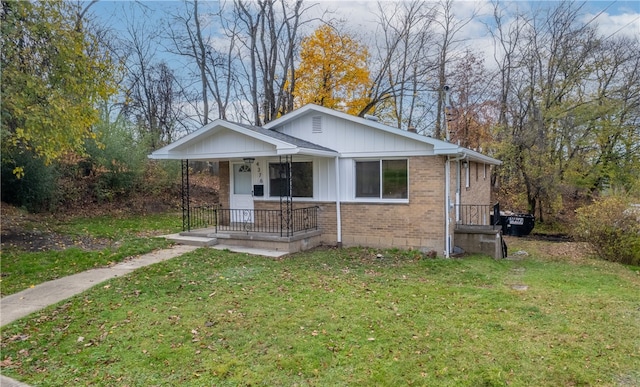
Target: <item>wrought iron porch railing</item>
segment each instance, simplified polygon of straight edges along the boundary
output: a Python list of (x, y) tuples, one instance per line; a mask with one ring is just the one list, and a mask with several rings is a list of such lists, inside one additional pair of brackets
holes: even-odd
[(288, 214), (286, 210), (269, 210), (223, 209), (218, 206), (204, 205), (206, 206), (192, 206), (189, 210), (189, 220), (187, 230), (202, 228), (215, 228), (215, 232), (226, 231), (253, 233), (261, 233), (280, 234), (280, 236), (291, 236), (295, 233), (305, 231), (318, 229), (318, 206), (292, 209)]
[(500, 220), (499, 212), (500, 214), (499, 203), (492, 205), (460, 204), (455, 206), (456, 214), (456, 226), (491, 226), (498, 227)]

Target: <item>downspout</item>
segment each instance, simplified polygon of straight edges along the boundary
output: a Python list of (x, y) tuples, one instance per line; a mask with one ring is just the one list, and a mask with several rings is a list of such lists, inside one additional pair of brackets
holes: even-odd
[(454, 158), (452, 161), (456, 162), (456, 187), (455, 200), (456, 222), (460, 222), (460, 213), (461, 189), (461, 171), (460, 162), (466, 159), (467, 155), (465, 152), (462, 156)]
[[(445, 248), (444, 252), (445, 258), (450, 258), (451, 252), (451, 243), (450, 220), (450, 211), (451, 207), (450, 198), (450, 165), (451, 159), (448, 155), (445, 164), (445, 236)], [(450, 107), (450, 93), (451, 89), (448, 85), (444, 85), (443, 90), (445, 94), (444, 123), (445, 129), (445, 138), (448, 143), (450, 140), (450, 134), (448, 124), (448, 116), (447, 114)]]
[(456, 210), (456, 220), (459, 220), (459, 206), (458, 206), (460, 199), (460, 170), (459, 165), (461, 160), (465, 159), (467, 157), (466, 153), (461, 156), (451, 159), (451, 156), (447, 156), (447, 159), (445, 163), (445, 233), (445, 258), (450, 258), (452, 246), (452, 240), (450, 228), (451, 216), (451, 207), (452, 209), (450, 194), (450, 163), (454, 162), (458, 163), (456, 169), (457, 173), (455, 206)]
[(340, 195), (340, 175), (339, 160), (339, 156), (335, 156), (335, 170), (336, 180), (335, 184), (336, 188), (336, 220), (337, 222), (336, 227), (337, 247), (342, 247), (341, 228), (341, 218)]
[(445, 207), (445, 245), (444, 254), (445, 258), (450, 258), (450, 242), (451, 238), (450, 233), (450, 178), (450, 156), (447, 156), (445, 163), (445, 199), (444, 203)]

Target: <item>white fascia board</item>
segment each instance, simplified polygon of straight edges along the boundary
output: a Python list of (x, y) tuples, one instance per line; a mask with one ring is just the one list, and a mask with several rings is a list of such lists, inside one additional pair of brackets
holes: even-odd
[(160, 153), (154, 152), (148, 155), (147, 154), (148, 159), (161, 160), (178, 160), (183, 158), (180, 158), (172, 157), (172, 155), (165, 153)]
[(434, 156), (435, 154), (431, 151), (405, 151), (383, 152), (346, 152), (339, 155), (343, 158), (391, 158), (425, 156)]
[[(178, 149), (192, 142), (196, 142), (199, 138), (212, 135), (222, 129), (227, 129), (272, 145), (278, 149), (287, 149), (296, 148), (295, 145), (267, 136), (227, 121), (220, 119), (216, 120), (170, 144), (151, 153), (147, 158), (154, 159), (185, 159), (184, 155), (180, 155)], [(189, 158), (196, 159), (199, 155), (189, 155)], [(216, 158), (223, 158), (222, 154)]]
[(217, 128), (227, 121), (217, 119), (212, 122), (189, 134), (161, 148), (156, 150), (147, 156), (151, 159), (174, 159), (170, 156), (170, 152), (175, 149), (186, 143), (196, 139), (211, 132), (215, 133)]
[(331, 109), (313, 104), (308, 104), (279, 118), (264, 125), (263, 128), (269, 129), (276, 128), (282, 125), (288, 121), (293, 120), (305, 114), (310, 111), (321, 113), (352, 122), (370, 127), (381, 131), (400, 136), (431, 145), (436, 149), (440, 148), (445, 149), (459, 149), (460, 147), (456, 145), (419, 134), (392, 127), (382, 123)]
[(446, 156), (463, 157), (468, 159), (472, 161), (479, 162), (492, 165), (500, 165), (503, 163), (499, 160), (491, 157), (469, 149), (458, 146), (456, 149), (449, 148), (447, 149), (436, 149), (436, 154)]
[[(274, 152), (266, 152), (254, 152), (250, 153), (244, 152), (239, 152), (219, 153), (215, 155), (217, 157), (210, 157), (213, 155), (209, 153), (197, 154), (191, 154), (186, 157), (190, 160), (225, 160), (249, 157), (268, 157), (277, 156), (278, 154)], [(178, 160), (185, 159), (185, 155), (181, 154), (177, 154), (162, 154), (158, 155), (154, 154), (148, 156), (148, 158), (153, 159), (174, 160)]]
[[(502, 165), (501, 161), (486, 155), (471, 150), (449, 142), (392, 127), (379, 122), (352, 115), (324, 107), (313, 104), (308, 104), (264, 125), (263, 127), (269, 129), (278, 127), (291, 120), (293, 120), (311, 111), (325, 114), (380, 130), (392, 134), (400, 136), (431, 145), (433, 146), (433, 154), (448, 156), (465, 155), (474, 161), (482, 162), (487, 164), (496, 165)], [(343, 157), (357, 157), (361, 154), (342, 154)], [(411, 155), (417, 156), (421, 154), (404, 153), (408, 156)]]
[(321, 111), (328, 110), (324, 113), (331, 114), (336, 111), (313, 104), (307, 104), (300, 108), (299, 108), (263, 125), (262, 127), (266, 129), (271, 129), (275, 127), (279, 126), (286, 122), (296, 118), (304, 114), (310, 110), (317, 111)]
[(481, 162), (486, 164), (495, 165), (502, 165), (502, 161), (475, 151), (467, 149), (463, 149), (465, 150), (463, 151), (467, 153), (469, 158), (473, 161)]

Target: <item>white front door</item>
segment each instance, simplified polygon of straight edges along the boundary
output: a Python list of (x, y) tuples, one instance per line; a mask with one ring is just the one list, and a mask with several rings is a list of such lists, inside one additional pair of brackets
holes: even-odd
[(253, 212), (254, 206), (252, 192), (252, 180), (251, 165), (242, 163), (232, 164), (233, 172), (232, 174), (230, 204), (231, 210), (231, 221), (235, 223), (253, 223)]

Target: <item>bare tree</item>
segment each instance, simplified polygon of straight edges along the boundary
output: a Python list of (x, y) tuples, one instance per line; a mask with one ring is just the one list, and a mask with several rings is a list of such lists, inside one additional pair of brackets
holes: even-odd
[(455, 86), (451, 92), (452, 106), (449, 107), (447, 118), (448, 122), (447, 127), (450, 133), (450, 140), (468, 148), (478, 148), (485, 147), (491, 143), (490, 127), (497, 123), (497, 118), (494, 113), (496, 105), (492, 91), (492, 78), (484, 65), (484, 60), (468, 48), (462, 57), (455, 61), (450, 81)]
[[(203, 126), (209, 122), (212, 108), (209, 99), (210, 95), (215, 102), (218, 118), (226, 118), (227, 109), (231, 97), (230, 90), (232, 86), (233, 70), (233, 58), (231, 54), (234, 48), (235, 40), (233, 34), (229, 36), (229, 41), (226, 51), (221, 51), (211, 43), (211, 37), (207, 36), (207, 30), (212, 22), (225, 20), (220, 17), (220, 11), (216, 14), (211, 15), (204, 11), (207, 17), (203, 18), (198, 0), (191, 2), (185, 2), (185, 9), (183, 14), (173, 15), (172, 22), (168, 26), (169, 38), (173, 45), (169, 52), (183, 56), (196, 66), (192, 74), (194, 82), (199, 85), (198, 90), (191, 99), (191, 106), (197, 115), (197, 119)], [(203, 19), (209, 20), (206, 23)]]
[(281, 8), (277, 8), (278, 1), (270, 0), (260, 0), (254, 3), (243, 0), (234, 0), (234, 15), (241, 28), (235, 32), (242, 32), (243, 36), (240, 40), (243, 45), (243, 52), (249, 56), (248, 65), (243, 65), (244, 76), (247, 81), (248, 88), (243, 90), (244, 96), (252, 103), (252, 115), (251, 120), (254, 124), (259, 125), (266, 123), (289, 111), (293, 108), (292, 94), (295, 87), (294, 75), (295, 69), (294, 65), (296, 57), (299, 40), (298, 34), (300, 26), (309, 21), (302, 18), (304, 14), (309, 8), (304, 6), (301, 0), (293, 2), (280, 2)]
[[(607, 183), (617, 179), (620, 183), (625, 184), (618, 176), (629, 176), (628, 170), (638, 175), (638, 169), (621, 160), (638, 160), (637, 147), (627, 145), (638, 141), (637, 119), (638, 97), (637, 75), (638, 57), (637, 42), (600, 37), (593, 23), (582, 21), (582, 5), (564, 2), (552, 7), (544, 7), (532, 14), (518, 14), (508, 27), (502, 22), (503, 18), (500, 10), (495, 7), (496, 29), (492, 31), (496, 42), (500, 84), (499, 92), (499, 119), (498, 134), (503, 144), (500, 156), (508, 167), (502, 172), (511, 183), (504, 186), (525, 192), (527, 212), (535, 213), (541, 221), (560, 206), (562, 190), (602, 189)], [(626, 165), (626, 170), (619, 169), (616, 165)]]
[(447, 83), (447, 68), (453, 59), (452, 52), (463, 41), (457, 38), (460, 31), (475, 17), (476, 12), (464, 19), (458, 19), (454, 13), (454, 0), (441, 0), (438, 4), (438, 15), (435, 20), (439, 27), (439, 37), (434, 41), (438, 51), (437, 62), (437, 72), (435, 90), (438, 96), (436, 104), (434, 135), (435, 138), (441, 139), (446, 137), (446, 133), (443, 132), (443, 119), (445, 107), (444, 100), (444, 87)]
[(186, 3), (186, 11), (181, 15), (174, 15), (174, 25), (170, 26), (170, 36), (174, 52), (187, 58), (194, 64), (193, 80), (201, 86), (192, 103), (201, 116), (201, 123), (206, 124), (210, 110), (210, 96), (215, 103), (218, 117), (227, 118), (231, 110), (234, 119), (243, 120), (258, 125), (268, 122), (293, 109), (292, 93), (295, 86), (294, 77), (300, 26), (306, 22), (302, 17), (307, 9), (301, 0), (293, 2), (278, 2), (274, 0), (262, 0), (255, 2), (235, 0), (231, 3), (221, 2), (205, 11), (197, 0)]
[(420, 1), (393, 3), (378, 3), (378, 26), (381, 32), (382, 39), (376, 45), (377, 58), (373, 59), (378, 67), (372, 72), (373, 81), (369, 96), (370, 102), (359, 114), (364, 115), (374, 108), (384, 114), (384, 110), (390, 110), (390, 115), (398, 127), (415, 127), (420, 120), (416, 118), (416, 106), (420, 100), (420, 96), (425, 92), (428, 74), (432, 70), (434, 62), (429, 60), (431, 55), (429, 48), (433, 34), (432, 27), (436, 11), (427, 3)]
[(156, 60), (156, 46), (150, 37), (155, 33), (143, 22), (138, 24), (129, 24), (128, 29), (129, 42), (123, 42), (124, 50), (122, 57), (126, 66), (125, 93), (121, 113), (137, 125), (140, 136), (148, 139), (151, 149), (155, 149), (174, 140), (183, 114), (179, 105), (180, 89), (173, 70), (163, 61)]

